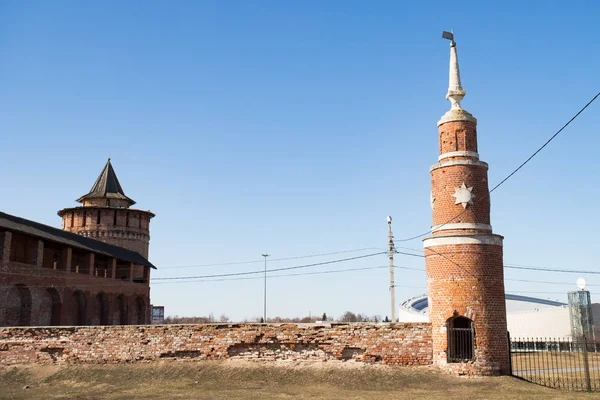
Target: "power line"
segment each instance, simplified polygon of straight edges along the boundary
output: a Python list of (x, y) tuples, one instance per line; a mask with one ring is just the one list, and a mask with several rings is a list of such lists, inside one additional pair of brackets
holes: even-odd
[[(272, 275), (268, 275), (267, 278), (289, 277), (297, 276), (316, 275), (338, 273), (368, 270), (388, 268), (390, 266), (378, 266), (374, 267), (363, 267), (342, 269), (321, 271), (307, 272), (288, 274)], [(264, 279), (259, 276), (246, 276), (244, 277), (234, 277), (215, 279), (206, 279), (179, 281), (172, 281), (156, 282), (152, 285), (167, 284), (199, 283), (206, 282), (235, 281), (242, 280), (249, 280)], [(29, 288), (41, 287), (42, 288), (48, 288), (56, 286), (73, 287), (100, 287), (109, 286), (114, 287), (114, 282), (109, 278), (104, 281), (99, 281), (93, 284), (68, 284), (56, 285), (52, 284), (42, 285), (25, 285)], [(422, 269), (399, 266), (393, 266), (397, 269), (404, 269), (408, 270), (425, 271)], [(31, 274), (5, 273), (10, 275), (31, 276)], [(0, 287), (14, 287), (14, 285), (0, 285)]]
[[(522, 279), (513, 279), (505, 278), (505, 281), (523, 282), (528, 283), (536, 283), (549, 284), (564, 285), (573, 286), (573, 284), (571, 283), (563, 282), (543, 281), (530, 280)], [(586, 284), (586, 286), (600, 286), (600, 285), (590, 284)]]
[[(491, 193), (498, 188), (514, 175), (532, 159), (552, 141), (569, 125), (600, 96), (600, 92), (599, 92), (582, 108), (565, 124), (555, 133), (540, 147), (529, 157), (501, 181), (490, 190), (487, 195), (485, 195), (481, 198), (490, 197)], [(403, 239), (398, 239), (397, 242), (405, 242), (420, 238), (430, 234), (433, 231), (429, 230), (428, 231), (418, 235)], [(439, 226), (441, 227), (448, 224), (466, 212), (466, 208), (455, 216), (444, 223)]]
[(563, 269), (553, 269), (541, 267), (522, 266), (508, 265), (504, 265), (504, 268), (524, 270), (531, 270), (548, 272), (563, 273), (568, 273), (589, 274), (600, 275), (600, 271), (573, 270)]
[[(338, 273), (359, 271), (380, 269), (389, 268), (389, 266), (377, 266), (373, 267), (363, 267), (342, 269), (321, 271), (295, 273), (291, 274), (268, 275), (268, 278), (293, 277), (300, 276), (317, 275)], [(247, 276), (245, 277), (234, 277), (214, 279), (209, 278), (196, 280), (156, 282), (152, 285), (169, 284), (200, 283), (205, 282), (237, 281), (242, 280), (250, 280), (263, 279), (260, 276), (256, 277)], [(98, 282), (91, 284), (66, 284), (57, 286), (90, 287), (97, 287), (114, 286), (114, 281), (107, 279), (108, 280)], [(563, 282), (543, 281), (520, 279), (515, 279), (505, 278), (505, 281), (564, 285), (571, 286), (572, 284)], [(413, 270), (414, 271), (425, 272), (424, 268), (416, 268), (394, 265), (395, 269)], [(56, 285), (27, 285), (28, 288), (41, 287), (46, 288), (53, 287)], [(15, 273), (3, 272), (4, 275), (30, 276), (30, 274), (20, 273)], [(395, 285), (395, 287), (416, 288), (422, 289), (426, 287), (418, 286), (409, 286)], [(0, 287), (12, 287), (15, 285), (0, 285)], [(586, 286), (595, 287), (600, 285), (588, 284)], [(561, 292), (538, 292), (541, 293), (563, 293)], [(525, 293), (537, 293), (535, 292), (522, 292)]]
[[(386, 254), (386, 252), (378, 252), (359, 256), (342, 259), (334, 260), (323, 262), (290, 267), (278, 268), (267, 270), (267, 272), (273, 272), (305, 268), (349, 261), (371, 257), (383, 254)], [(201, 279), (215, 277), (222, 277), (235, 276), (250, 275), (255, 274), (264, 273), (264, 270), (258, 270), (254, 271), (238, 272), (234, 273), (218, 274), (199, 276), (170, 277), (154, 278), (150, 280), (170, 280), (193, 279)]]
[[(348, 268), (348, 269), (331, 270), (310, 272), (287, 274), (273, 275), (268, 275), (267, 278), (293, 277), (296, 276), (317, 275), (359, 271), (389, 268), (389, 266), (376, 266), (374, 267)], [(229, 281), (247, 280), (251, 280), (264, 279), (261, 277), (233, 277), (229, 278), (211, 279), (191, 280), (175, 282), (170, 281), (168, 282), (160, 282), (154, 283), (154, 285), (163, 284), (171, 284), (194, 283), (208, 282)]]
[[(535, 291), (508, 291), (507, 294), (554, 294), (565, 295), (568, 293), (562, 292), (555, 292)], [(591, 293), (589, 294), (595, 295), (599, 295), (600, 293)]]
[[(563, 273), (568, 273), (589, 274), (600, 275), (600, 271), (584, 270), (555, 269), (544, 267), (527, 266), (521, 265), (506, 264), (502, 267), (509, 269), (531, 270), (548, 272)], [(425, 258), (424, 255), (408, 253), (400, 252), (396, 251), (396, 253), (416, 257)], [(434, 251), (437, 254), (445, 258), (440, 252)], [(545, 283), (546, 282), (540, 281), (530, 281), (533, 282)]]
[[(250, 264), (263, 263), (265, 260), (247, 260), (249, 261), (228, 262), (224, 263), (208, 264), (193, 265), (183, 266), (164, 266), (160, 268), (160, 270), (169, 269), (202, 268), (211, 267), (225, 266), (238, 265)], [(281, 258), (269, 259), (269, 262), (279, 261), (283, 261), (317, 257), (340, 254), (363, 251), (370, 250), (380, 250), (380, 248), (372, 247), (368, 247), (364, 248), (354, 249), (348, 250), (325, 253), (305, 255), (301, 256), (289, 257)]]
[(410, 256), (423, 258), (426, 256), (419, 254), (414, 254), (405, 252), (397, 251), (396, 249), (395, 253), (398, 254), (400, 254)]
[(537, 150), (511, 173), (499, 183), (490, 190), (490, 194), (491, 193), (503, 184), (515, 174), (532, 159), (553, 140), (572, 122), (590, 105), (600, 96), (600, 92), (599, 92), (564, 125), (553, 135)]
[(415, 251), (419, 252), (423, 251), (422, 247), (421, 249), (417, 249), (409, 247), (397, 246), (394, 247), (397, 248), (407, 250)]

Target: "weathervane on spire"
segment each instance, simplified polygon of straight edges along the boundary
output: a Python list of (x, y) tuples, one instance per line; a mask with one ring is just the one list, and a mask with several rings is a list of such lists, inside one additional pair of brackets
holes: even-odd
[(442, 38), (450, 40), (450, 61), (449, 84), (448, 92), (446, 98), (446, 99), (450, 101), (452, 105), (451, 110), (462, 110), (460, 104), (466, 93), (461, 86), (460, 73), (456, 48), (456, 43), (454, 40), (454, 30), (451, 32), (443, 31)]
[(453, 48), (456, 44), (454, 41), (454, 29), (452, 29), (451, 32), (443, 31), (442, 36), (442, 38), (447, 39), (451, 41), (451, 46), (453, 46)]
[(451, 109), (443, 115), (441, 119), (438, 122), (438, 126), (446, 122), (455, 121), (471, 121), (476, 122), (476, 119), (468, 112), (461, 107), (460, 103), (466, 94), (466, 91), (462, 88), (457, 54), (456, 43), (454, 39), (454, 31), (453, 28), (451, 32), (443, 31), (442, 38), (445, 39), (450, 40), (450, 57), (449, 80), (449, 85), (446, 97), (451, 103)]

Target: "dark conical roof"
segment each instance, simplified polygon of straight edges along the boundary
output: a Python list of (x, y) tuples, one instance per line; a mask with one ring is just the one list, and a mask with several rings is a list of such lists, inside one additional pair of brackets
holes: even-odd
[(114, 170), (111, 164), (110, 157), (89, 193), (83, 196), (76, 201), (81, 202), (87, 199), (95, 199), (99, 198), (114, 199), (119, 199), (128, 201), (131, 205), (135, 204), (135, 201), (125, 195)]

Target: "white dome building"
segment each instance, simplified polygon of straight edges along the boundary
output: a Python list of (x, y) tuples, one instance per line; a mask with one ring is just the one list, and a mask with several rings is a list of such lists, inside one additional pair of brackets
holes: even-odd
[[(569, 338), (571, 334), (571, 328), (568, 304), (562, 302), (511, 294), (505, 294), (506, 301), (507, 319), (508, 330), (512, 338)], [(428, 308), (428, 299), (426, 295), (422, 295), (407, 300), (399, 306), (398, 322), (424, 322), (429, 321)], [(600, 303), (593, 303), (592, 310), (595, 330), (599, 329), (595, 321), (600, 321)]]

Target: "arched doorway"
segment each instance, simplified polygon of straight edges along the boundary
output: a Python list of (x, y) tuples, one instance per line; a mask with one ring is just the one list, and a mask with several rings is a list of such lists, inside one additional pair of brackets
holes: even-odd
[(105, 293), (101, 292), (96, 295), (96, 303), (95, 308), (97, 315), (97, 320), (100, 325), (109, 325), (109, 304), (108, 297)]
[(40, 317), (42, 325), (56, 326), (60, 325), (60, 320), (62, 308), (62, 304), (61, 300), (60, 295), (57, 289), (53, 288), (47, 288), (44, 292), (44, 298), (42, 306), (40, 308)]
[(119, 316), (119, 324), (122, 325), (126, 325), (129, 323), (128, 318), (128, 307), (127, 300), (124, 295), (119, 295), (117, 299), (118, 308), (119, 312), (118, 314)]
[(74, 314), (75, 325), (86, 325), (87, 321), (87, 300), (84, 293), (78, 290), (73, 293)]
[(145, 319), (146, 313), (146, 309), (144, 300), (140, 297), (139, 296), (136, 300), (136, 319), (135, 323), (138, 325), (142, 325), (146, 323)]
[(451, 318), (447, 321), (448, 343), (447, 359), (448, 363), (456, 363), (470, 361), (474, 359), (475, 339), (475, 334), (473, 321), (468, 318), (460, 316), (456, 316)]
[(31, 318), (32, 300), (31, 292), (27, 286), (19, 284), (12, 287), (9, 291), (6, 298), (5, 319), (7, 326), (26, 326), (30, 325)]

